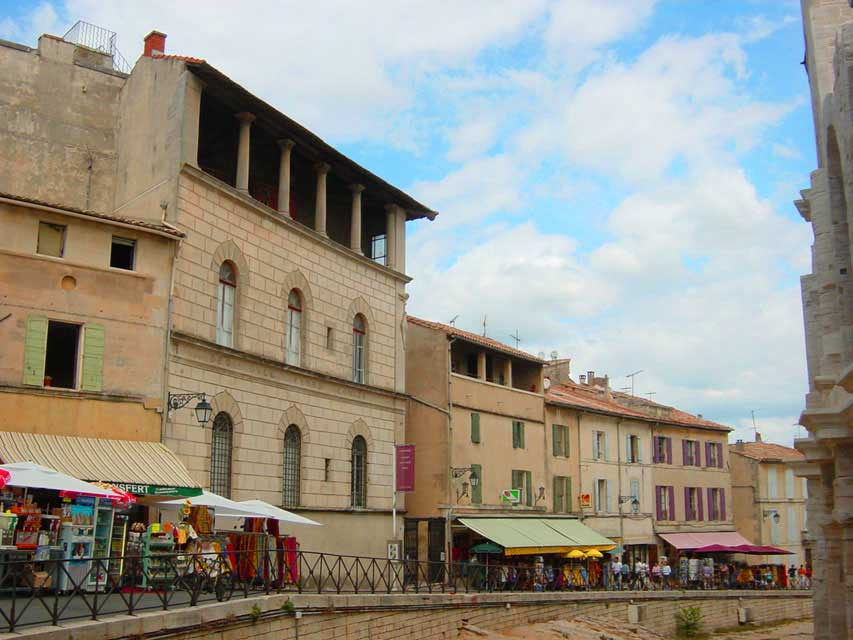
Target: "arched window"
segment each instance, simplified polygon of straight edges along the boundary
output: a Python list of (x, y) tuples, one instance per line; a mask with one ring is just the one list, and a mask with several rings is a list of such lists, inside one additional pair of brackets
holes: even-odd
[(365, 440), (362, 436), (356, 436), (352, 443), (352, 454), (351, 497), (352, 507), (366, 507), (367, 489), (367, 444)]
[(234, 310), (237, 281), (237, 272), (233, 263), (229, 261), (224, 261), (221, 266), (219, 272), (219, 292), (217, 314), (217, 329), (216, 340), (217, 344), (228, 347), (233, 347)]
[(214, 493), (229, 498), (231, 494), (231, 477), (233, 434), (233, 423), (230, 415), (224, 412), (220, 412), (215, 417), (213, 423), (212, 434), (210, 474), (210, 490)]
[(366, 353), (365, 349), (366, 341), (366, 324), (363, 316), (359, 314), (355, 316), (353, 323), (353, 343), (352, 366), (352, 378), (354, 382), (361, 383), (365, 383), (365, 359)]
[(292, 424), (287, 427), (284, 438), (283, 465), (283, 506), (299, 507), (300, 501), (301, 434), (297, 426)]
[(286, 354), (285, 361), (288, 365), (301, 366), (302, 321), (303, 311), (302, 300), (299, 292), (295, 288), (289, 292), (288, 300), (287, 321), (286, 350)]

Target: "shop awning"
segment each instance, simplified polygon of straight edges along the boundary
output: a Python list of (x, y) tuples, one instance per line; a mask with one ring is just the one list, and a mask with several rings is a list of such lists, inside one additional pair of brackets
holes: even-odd
[(659, 534), (661, 538), (679, 550), (692, 550), (713, 545), (718, 545), (726, 547), (731, 547), (743, 545), (752, 546), (750, 542), (738, 533), (729, 531), (729, 532), (673, 533)]
[(0, 463), (10, 463), (31, 461), (83, 480), (108, 482), (124, 490), (137, 495), (170, 496), (195, 496), (201, 494), (201, 488), (192, 478), (177, 456), (161, 443), (0, 431)]
[(505, 518), (460, 518), (459, 522), (471, 530), (503, 547), (506, 555), (522, 555), (544, 553), (566, 553), (574, 549), (586, 550), (591, 549), (608, 550), (614, 547), (615, 543), (592, 530), (576, 520), (541, 518)]

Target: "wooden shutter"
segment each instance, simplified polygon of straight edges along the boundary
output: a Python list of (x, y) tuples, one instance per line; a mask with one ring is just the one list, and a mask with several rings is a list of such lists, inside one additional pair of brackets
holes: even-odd
[(613, 512), (611, 506), (612, 505), (613, 493), (612, 486), (613, 488), (613, 483), (611, 480), (607, 480), (606, 483), (606, 506), (605, 504), (607, 514)]
[(553, 476), (553, 509), (554, 513), (560, 513), (564, 511), (564, 485), (563, 478), (559, 476)]
[(593, 455), (593, 459), (595, 460), (599, 459), (600, 454), (599, 447), (599, 440), (597, 430), (592, 432)]
[(689, 462), (689, 454), (688, 452), (689, 448), (689, 444), (687, 440), (682, 440), (682, 465), (687, 466)]
[(668, 502), (669, 509), (668, 518), (671, 522), (676, 520), (675, 511), (675, 496), (674, 487), (668, 486), (666, 491)]
[(527, 506), (533, 506), (534, 502), (533, 501), (532, 471), (523, 471), (524, 475), (526, 492), (526, 502)]
[(518, 448), (518, 437), (517, 422), (512, 420), (512, 445), (513, 449)]
[(714, 499), (713, 488), (708, 488), (706, 492), (707, 496), (708, 520), (717, 520), (716, 507)]
[(664, 496), (663, 495), (663, 487), (659, 486), (655, 486), (656, 506), (656, 520), (660, 521), (663, 520), (663, 506), (662, 504)]
[(658, 454), (659, 438), (658, 436), (652, 436), (652, 443), (653, 447), (652, 452), (652, 463), (656, 463), (660, 462)]
[(571, 453), (570, 436), (570, 430), (568, 426), (562, 428), (563, 433), (564, 449), (564, 453), (565, 457), (569, 458)]
[(562, 431), (560, 427), (556, 424), (552, 424), (552, 456), (562, 456)]
[(482, 466), (478, 464), (471, 464), (472, 474), (476, 474), (479, 479), (477, 486), (471, 486), (471, 500), (472, 504), (482, 504), (482, 494), (484, 478), (482, 472)]
[(565, 477), (565, 487), (564, 491), (565, 499), (565, 508), (566, 512), (573, 512), (572, 483), (572, 477)]
[(672, 454), (672, 438), (667, 436), (666, 441), (666, 464), (672, 464), (673, 457)]
[(105, 333), (102, 325), (94, 324), (85, 324), (84, 329), (81, 386), (81, 390), (101, 392), (103, 384), (103, 363), (105, 347)]
[(600, 496), (599, 495), (599, 479), (595, 479), (593, 485), (593, 510), (597, 512), (600, 510), (599, 507)]
[(692, 446), (694, 451), (694, 465), (700, 467), (702, 466), (702, 455), (700, 443), (699, 441), (691, 441), (693, 442)]
[(608, 459), (609, 439), (608, 434), (605, 430), (603, 441), (604, 439), (604, 444), (603, 459), (606, 460)]
[(46, 316), (31, 315), (27, 319), (27, 324), (24, 349), (24, 359), (23, 384), (42, 387), (44, 383), (46, 347), (49, 320)]
[(720, 443), (716, 443), (717, 451), (717, 468), (724, 468), (723, 459), (723, 445)]
[(705, 444), (704, 442), (705, 456), (705, 461), (706, 465), (709, 465), (711, 456), (710, 453), (710, 449), (713, 444), (713, 443), (706, 442)]
[(726, 520), (725, 492), (724, 488), (720, 488), (719, 493), (719, 520)]
[(638, 435), (637, 438), (637, 455), (636, 462), (638, 463), (642, 463), (643, 461), (642, 446), (642, 440)]
[(521, 489), (523, 482), (521, 478), (522, 472), (518, 470), (512, 470), (512, 474), (511, 487), (513, 489)]
[(625, 452), (626, 450), (625, 458), (626, 462), (633, 462), (631, 454), (631, 436), (626, 434), (625, 439), (626, 445)]
[(518, 422), (519, 428), (519, 438), (520, 448), (525, 449), (525, 426), (523, 422)]
[(480, 443), (480, 413), (471, 413), (471, 443)]
[(690, 493), (688, 487), (684, 487), (684, 502), (685, 516), (685, 520), (692, 520), (693, 518), (690, 502)]
[(698, 514), (697, 515), (697, 520), (702, 521), (704, 520), (703, 497), (703, 493), (700, 488), (697, 488), (695, 494), (696, 492), (696, 498)]

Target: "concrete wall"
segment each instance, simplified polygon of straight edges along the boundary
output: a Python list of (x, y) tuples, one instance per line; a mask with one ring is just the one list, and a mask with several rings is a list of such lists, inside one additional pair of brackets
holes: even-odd
[[(684, 606), (697, 606), (703, 611), (705, 630), (714, 630), (738, 627), (738, 608), (749, 609), (756, 624), (811, 617), (811, 596), (807, 593), (710, 592), (651, 593), (645, 592), (622, 595), (611, 593), (524, 593), (460, 595), (367, 595), (361, 596), (277, 595), (169, 611), (140, 612), (133, 616), (119, 616), (111, 621), (84, 621), (57, 627), (24, 629), (19, 636), (28, 640), (114, 640), (127, 637), (144, 638), (153, 636), (178, 640), (241, 640), (252, 638), (263, 640), (317, 640), (331, 638), (350, 640), (396, 640), (400, 638), (450, 640), (460, 637), (461, 626), (468, 624), (491, 631), (502, 631), (535, 623), (592, 616), (620, 624), (630, 630), (629, 608), (636, 607), (642, 625), (667, 636), (675, 633), (675, 613)], [(294, 605), (299, 617), (281, 610), (288, 601)]]
[[(142, 232), (19, 205), (0, 204), (0, 273), (0, 315), (11, 314), (0, 326), (0, 384), (5, 392), (0, 399), (3, 429), (136, 439), (157, 441), (160, 437), (160, 417), (155, 410), (162, 402), (169, 277), (175, 241)], [(105, 346), (102, 393), (38, 388), (23, 385), (24, 344), (29, 314), (77, 324), (96, 322), (105, 328)], [(65, 253), (62, 258), (36, 255), (39, 221), (66, 225)], [(112, 235), (136, 239), (136, 270), (128, 271), (109, 267)]]
[(107, 212), (112, 208), (115, 183), (115, 129), (117, 121), (119, 92), (125, 81), (123, 76), (101, 69), (91, 69), (92, 60), (80, 59), (77, 47), (53, 36), (42, 36), (36, 49), (0, 43), (0, 145), (4, 160), (0, 165), (0, 191), (72, 207)]

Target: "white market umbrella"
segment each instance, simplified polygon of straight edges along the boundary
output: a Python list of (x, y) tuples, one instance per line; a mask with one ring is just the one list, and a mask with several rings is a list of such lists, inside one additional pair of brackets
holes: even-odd
[(170, 506), (181, 507), (188, 503), (192, 506), (206, 506), (214, 509), (214, 513), (217, 515), (248, 517), (267, 517), (259, 513), (254, 509), (244, 506), (237, 502), (211, 492), (203, 490), (201, 495), (188, 498), (180, 498), (159, 502), (157, 506)]
[[(282, 522), (304, 525), (323, 526), (319, 523), (314, 521), (269, 504), (260, 500), (248, 500), (235, 502), (242, 509), (249, 509), (256, 512), (255, 517), (259, 517), (275, 519)], [(243, 517), (249, 517), (244, 514), (235, 512), (227, 512), (227, 510), (217, 512), (217, 515)]]
[(119, 499), (114, 491), (78, 479), (49, 468), (30, 462), (19, 462), (0, 465), (0, 486), (8, 485), (33, 489), (43, 489), (113, 499)]

